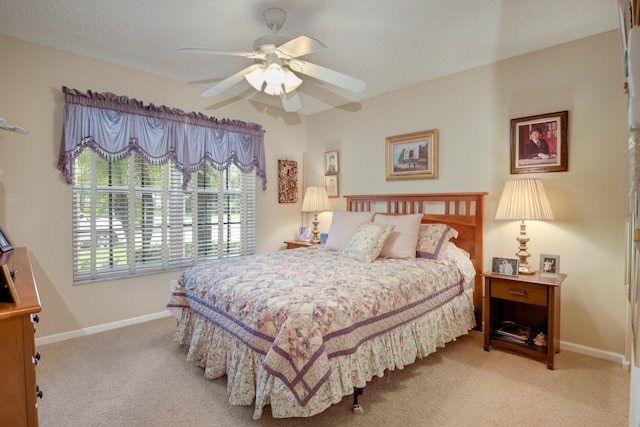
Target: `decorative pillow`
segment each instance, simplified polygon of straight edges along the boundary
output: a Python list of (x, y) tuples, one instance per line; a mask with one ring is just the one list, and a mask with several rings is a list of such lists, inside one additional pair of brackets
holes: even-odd
[(431, 259), (438, 259), (443, 250), (447, 245), (450, 239), (458, 237), (458, 233), (456, 230), (445, 224), (420, 224), (416, 250), (416, 257)]
[(405, 259), (416, 258), (416, 250), (419, 231), (423, 214), (388, 215), (376, 214), (372, 223), (387, 224), (394, 225), (393, 231), (382, 249), (380, 256), (387, 258), (398, 258)]
[(368, 223), (372, 222), (374, 214), (373, 212), (334, 211), (326, 243), (324, 247), (325, 249), (334, 250), (343, 250), (360, 225), (364, 223)]
[(366, 262), (372, 262), (377, 258), (385, 243), (393, 230), (393, 225), (386, 224), (364, 223), (359, 226), (356, 232), (351, 238), (345, 247), (342, 251), (342, 255)]

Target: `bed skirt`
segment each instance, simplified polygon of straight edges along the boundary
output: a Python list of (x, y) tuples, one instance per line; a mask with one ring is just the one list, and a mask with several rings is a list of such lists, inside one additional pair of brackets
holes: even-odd
[(187, 308), (183, 308), (174, 341), (187, 347), (186, 361), (200, 363), (204, 368), (204, 377), (212, 380), (227, 374), (227, 390), (230, 403), (234, 405), (255, 405), (254, 419), (260, 419), (265, 405), (271, 405), (272, 417), (279, 418), (312, 416), (341, 401), (344, 396), (351, 395), (356, 387), (363, 388), (374, 376), (383, 377), (386, 370), (400, 369), (434, 352), (440, 347), (473, 329), (476, 325), (474, 313), (472, 290), (467, 290), (452, 300), (413, 321), (361, 344), (355, 353), (331, 358), (329, 362), (331, 369), (330, 377), (306, 405), (301, 406), (289, 389), (280, 379), (268, 373), (263, 366), (264, 356), (251, 350), (235, 337)]

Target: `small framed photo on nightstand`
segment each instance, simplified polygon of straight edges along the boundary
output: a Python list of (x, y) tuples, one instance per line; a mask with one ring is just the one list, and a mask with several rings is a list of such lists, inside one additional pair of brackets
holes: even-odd
[(511, 276), (518, 276), (519, 261), (516, 259), (493, 257), (492, 262), (492, 268), (491, 273), (496, 274)]
[(541, 254), (540, 257), (540, 262), (539, 273), (541, 277), (550, 277), (555, 278), (559, 277), (560, 267), (560, 256), (555, 255)]
[(310, 239), (310, 232), (309, 227), (300, 227), (299, 229), (299, 233), (298, 240), (301, 241), (309, 241)]

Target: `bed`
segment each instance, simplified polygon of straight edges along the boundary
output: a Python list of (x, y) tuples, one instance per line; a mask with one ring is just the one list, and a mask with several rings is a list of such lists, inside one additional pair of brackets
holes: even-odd
[[(326, 245), (200, 263), (184, 272), (171, 294), (168, 305), (179, 320), (174, 341), (186, 347), (186, 361), (200, 363), (206, 378), (217, 378), (226, 375), (229, 403), (236, 405), (254, 405), (254, 419), (260, 419), (265, 406), (270, 405), (272, 417), (311, 417), (354, 393), (354, 409), (358, 409), (357, 396), (370, 379), (410, 364), (481, 325), (483, 208), (484, 193), (443, 193), (437, 194), (374, 195), (346, 196), (346, 211), (335, 211)], [(416, 257), (405, 257), (407, 250), (414, 250)], [(418, 229), (417, 247), (414, 233)]]

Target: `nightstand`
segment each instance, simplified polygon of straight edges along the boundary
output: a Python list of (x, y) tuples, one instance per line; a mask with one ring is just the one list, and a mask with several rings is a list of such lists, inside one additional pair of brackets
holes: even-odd
[[(560, 285), (568, 275), (560, 273), (558, 278), (541, 277), (538, 272), (532, 275), (507, 276), (484, 272), (484, 350), (489, 351), (490, 347), (501, 348), (523, 353), (541, 361), (546, 361), (548, 369), (554, 370), (554, 356), (559, 351), (560, 331)], [(540, 331), (547, 336), (547, 346), (527, 345), (510, 342), (496, 338), (495, 331), (502, 325), (504, 321), (512, 321), (517, 324), (531, 327), (535, 331), (534, 336)]]
[(287, 249), (293, 249), (312, 246), (319, 245), (319, 243), (310, 243), (309, 241), (291, 240), (289, 241), (285, 241), (283, 242), (287, 245)]

